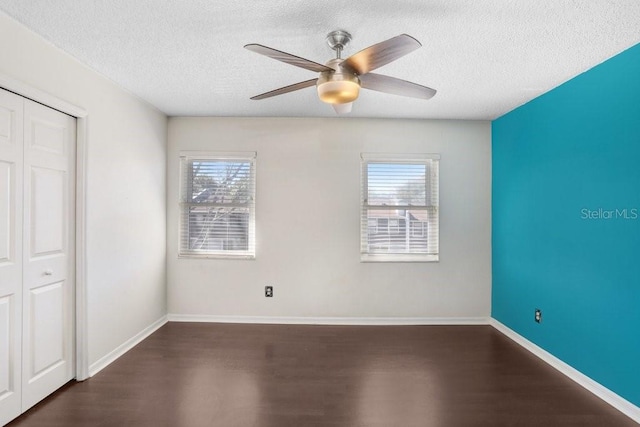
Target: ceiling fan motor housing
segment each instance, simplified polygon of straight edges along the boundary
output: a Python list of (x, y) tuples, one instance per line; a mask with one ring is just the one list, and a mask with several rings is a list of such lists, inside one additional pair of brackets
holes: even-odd
[(331, 32), (327, 35), (326, 40), (328, 44), (331, 48), (337, 52), (337, 57), (340, 58), (341, 51), (343, 50), (346, 45), (350, 42), (352, 38), (351, 34), (346, 31), (342, 30), (336, 30)]
[(359, 96), (360, 81), (357, 75), (339, 66), (343, 59), (336, 58), (328, 61), (325, 65), (336, 70), (321, 72), (316, 84), (319, 97), (323, 102), (333, 104), (342, 104), (354, 101)]

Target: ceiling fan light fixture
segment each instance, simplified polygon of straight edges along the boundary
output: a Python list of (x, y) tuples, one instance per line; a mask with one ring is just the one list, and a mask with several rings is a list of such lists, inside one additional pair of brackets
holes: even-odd
[(346, 81), (331, 81), (320, 84), (317, 87), (320, 100), (326, 103), (333, 104), (340, 104), (349, 103), (358, 98), (360, 86), (356, 83), (344, 80)]
[(342, 104), (349, 103), (357, 99), (359, 95), (360, 86), (360, 82), (357, 76), (349, 74), (337, 73), (322, 73), (317, 82), (317, 90), (320, 100), (326, 103), (333, 104)]

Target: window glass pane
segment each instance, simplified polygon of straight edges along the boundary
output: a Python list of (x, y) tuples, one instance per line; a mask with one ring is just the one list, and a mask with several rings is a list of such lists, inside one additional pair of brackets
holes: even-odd
[(368, 233), (372, 234), (373, 233), (374, 234), (378, 232), (377, 223), (377, 219), (372, 217), (373, 218), (368, 218)]
[[(398, 254), (421, 253), (428, 253), (428, 227), (429, 215), (428, 211), (422, 210), (389, 210), (367, 209), (368, 235), (368, 245), (369, 253), (394, 253)], [(378, 228), (374, 228), (370, 225), (376, 220)], [(410, 224), (410, 228), (405, 227), (408, 222)]]
[(249, 210), (244, 208), (206, 207), (190, 207), (188, 217), (188, 249), (199, 251), (228, 251), (249, 250)]
[(367, 167), (368, 185), (368, 205), (415, 205), (424, 206), (426, 203), (426, 167), (425, 163), (419, 164), (391, 163), (368, 163)]
[(193, 161), (191, 164), (191, 203), (246, 203), (250, 197), (251, 183), (251, 162), (225, 161)]

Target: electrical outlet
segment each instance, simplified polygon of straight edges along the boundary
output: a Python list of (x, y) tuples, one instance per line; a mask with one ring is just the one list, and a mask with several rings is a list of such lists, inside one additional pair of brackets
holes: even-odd
[(540, 323), (542, 319), (542, 313), (540, 309), (535, 309), (534, 319), (536, 323)]
[(273, 286), (265, 286), (265, 297), (273, 297)]

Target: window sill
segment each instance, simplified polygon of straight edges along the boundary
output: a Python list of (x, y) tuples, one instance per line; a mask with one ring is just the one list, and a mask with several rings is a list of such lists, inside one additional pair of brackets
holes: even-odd
[(439, 255), (435, 255), (431, 254), (427, 255), (423, 254), (361, 254), (361, 262), (381, 262), (385, 263), (392, 262), (400, 262), (404, 263), (411, 262), (420, 262), (422, 263), (439, 262)]
[(254, 260), (256, 259), (255, 255), (245, 254), (222, 254), (200, 253), (179, 253), (178, 256), (179, 259), (208, 259), (231, 260)]

